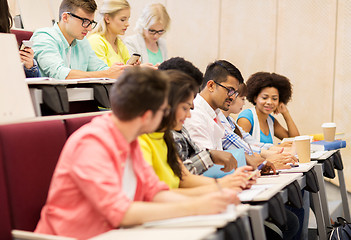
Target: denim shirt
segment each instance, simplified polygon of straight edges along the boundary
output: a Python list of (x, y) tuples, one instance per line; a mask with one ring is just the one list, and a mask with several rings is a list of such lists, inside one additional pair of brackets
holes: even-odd
[(26, 78), (41, 77), (40, 71), (39, 70), (38, 65), (35, 59), (33, 59), (33, 67), (28, 69), (25, 66), (24, 69), (25, 72)]

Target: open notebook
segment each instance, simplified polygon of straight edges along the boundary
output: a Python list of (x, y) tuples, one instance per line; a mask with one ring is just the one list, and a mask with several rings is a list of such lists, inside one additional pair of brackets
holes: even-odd
[(235, 205), (228, 205), (227, 210), (224, 212), (219, 214), (207, 215), (190, 216), (186, 217), (175, 218), (164, 220), (148, 222), (143, 224), (142, 227), (161, 227), (165, 228), (180, 227), (194, 227), (219, 226), (219, 227), (225, 224), (229, 221), (231, 221), (235, 220), (237, 216), (235, 208)]
[(256, 185), (251, 185), (253, 186), (249, 189), (247, 189), (238, 194), (240, 201), (245, 202), (252, 201), (254, 198), (255, 197), (264, 191), (272, 186), (271, 184), (265, 184), (259, 185), (261, 184), (254, 184)]
[(29, 84), (46, 84), (50, 85), (63, 84), (70, 84), (89, 83), (101, 83), (105, 84), (109, 83), (113, 83), (117, 80), (116, 79), (106, 78), (90, 78), (70, 79), (60, 80), (56, 79), (47, 77), (39, 77), (37, 78), (26, 78), (26, 83)]

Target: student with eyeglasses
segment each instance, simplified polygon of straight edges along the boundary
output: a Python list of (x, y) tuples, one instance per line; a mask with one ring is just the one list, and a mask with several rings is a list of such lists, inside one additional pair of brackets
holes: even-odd
[(154, 65), (157, 65), (168, 59), (167, 53), (167, 49), (165, 40), (161, 36), (168, 30), (170, 23), (170, 18), (167, 12), (165, 7), (159, 3), (147, 5), (144, 9), (142, 13), (136, 24), (136, 29), (137, 34), (125, 38), (125, 43), (129, 50), (130, 54), (137, 53), (141, 55), (141, 63), (150, 63)]
[(141, 134), (151, 132), (156, 129), (168, 108), (167, 98), (169, 86), (169, 80), (166, 74), (147, 68), (134, 67), (126, 70), (111, 89), (111, 99), (112, 112), (95, 118), (88, 124), (79, 129), (69, 137), (62, 151), (52, 178), (47, 200), (41, 212), (41, 218), (34, 232), (65, 236), (80, 239), (88, 239), (113, 229), (138, 225), (151, 221), (194, 215), (202, 215), (219, 213), (225, 210), (228, 204), (238, 199), (235, 194), (226, 189), (197, 197), (186, 197), (171, 191), (165, 183), (159, 180), (152, 168), (146, 163), (142, 155), (137, 137)]
[[(145, 159), (154, 169), (160, 180), (164, 182), (174, 191), (185, 195), (196, 196), (219, 190), (215, 180), (214, 179), (202, 176), (197, 174), (187, 167), (180, 157), (174, 140), (172, 131), (175, 129), (181, 129), (184, 120), (188, 117), (192, 103), (198, 87), (193, 78), (186, 74), (177, 70), (166, 70), (165, 73), (169, 76), (170, 82), (170, 89), (168, 97), (168, 103), (170, 108), (170, 112), (164, 116), (160, 124), (155, 132), (144, 134), (139, 137), (139, 142)], [(240, 191), (244, 188), (249, 187), (253, 182), (248, 180), (249, 172), (253, 168), (245, 166), (236, 171), (235, 173), (222, 178), (218, 182), (223, 188), (227, 188), (233, 191)], [(228, 171), (235, 167), (235, 158), (229, 167)], [(206, 153), (206, 152), (203, 153), (203, 157)], [(236, 203), (239, 203), (238, 198)]]
[(90, 43), (92, 48), (98, 57), (101, 59), (109, 66), (113, 65), (115, 63), (126, 64), (130, 57), (128, 49), (119, 36), (124, 35), (129, 25), (130, 11), (130, 7), (129, 3), (125, 0), (104, 0), (102, 5), (99, 10), (100, 18), (96, 28), (93, 29), (88, 37)]
[(98, 24), (94, 20), (94, 13), (97, 7), (95, 0), (63, 0), (60, 6), (59, 12), (60, 16), (59, 22), (55, 23), (53, 27), (40, 29), (35, 31), (31, 39), (34, 42), (33, 49), (35, 53), (34, 57), (38, 63), (41, 76), (59, 79), (92, 78), (117, 78), (123, 71), (125, 67), (117, 64), (109, 66), (96, 56), (85, 36)]
[(243, 83), (243, 78), (239, 70), (233, 65), (227, 61), (223, 60), (218, 60), (208, 65), (201, 88), (201, 90), (194, 100), (194, 108), (191, 112), (192, 116), (185, 121), (185, 126), (194, 142), (202, 149), (206, 149), (223, 150), (222, 145), (222, 138), (224, 135), (224, 129), (219, 120), (218, 115), (221, 110), (228, 110), (231, 104), (236, 98), (238, 94), (237, 90), (240, 83)]

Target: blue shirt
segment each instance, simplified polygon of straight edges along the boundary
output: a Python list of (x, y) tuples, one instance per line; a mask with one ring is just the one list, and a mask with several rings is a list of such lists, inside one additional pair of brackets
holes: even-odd
[(70, 46), (62, 33), (57, 23), (53, 27), (40, 29), (35, 31), (31, 39), (34, 43), (33, 48), (35, 54), (34, 57), (38, 63), (39, 69), (43, 77), (49, 77), (59, 79), (66, 79), (71, 69), (85, 71), (94, 71), (107, 70), (108, 66), (100, 59), (99, 59), (91, 48), (90, 44), (86, 38), (79, 40), (75, 39)]
[[(241, 118), (245, 118), (249, 120), (251, 124), (251, 128), (249, 133), (252, 135), (253, 128), (254, 124), (253, 115), (250, 109), (246, 109), (240, 113), (237, 119), (238, 120)], [(268, 133), (270, 134), (266, 135), (260, 130), (260, 142), (264, 143), (268, 143), (273, 144), (273, 137), (270, 132)], [(271, 117), (274, 123), (275, 118), (271, 115), (269, 115), (270, 119)]]

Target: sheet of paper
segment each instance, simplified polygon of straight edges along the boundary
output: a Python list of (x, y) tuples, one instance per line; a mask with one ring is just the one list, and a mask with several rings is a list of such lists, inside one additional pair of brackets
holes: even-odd
[(255, 184), (257, 185), (253, 185), (250, 189), (245, 190), (238, 194), (239, 199), (242, 201), (252, 201), (255, 196), (256, 196), (265, 190), (271, 187), (273, 185), (271, 184), (265, 184), (259, 185), (261, 184)]
[(311, 153), (311, 159), (317, 159), (324, 155), (327, 151), (318, 151)]
[(144, 227), (189, 227), (216, 226), (219, 222), (220, 226), (223, 222), (224, 225), (227, 221), (231, 221), (236, 219), (236, 216), (235, 205), (228, 205), (227, 210), (224, 212), (219, 214), (207, 215), (190, 216), (186, 217), (174, 218), (165, 220), (148, 222), (142, 225)]
[(306, 172), (310, 170), (315, 164), (315, 162), (309, 162), (307, 163), (299, 163), (299, 166), (297, 167), (293, 167), (289, 169), (284, 169), (278, 170), (282, 173), (289, 173), (296, 172), (294, 173), (299, 172)]

